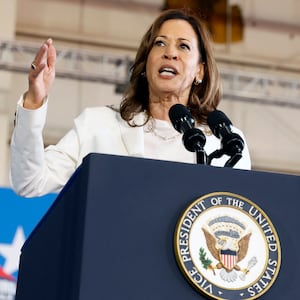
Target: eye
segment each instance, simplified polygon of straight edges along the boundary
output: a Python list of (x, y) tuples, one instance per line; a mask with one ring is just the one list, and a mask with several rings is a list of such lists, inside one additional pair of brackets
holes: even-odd
[(190, 50), (190, 49), (189, 45), (185, 43), (181, 43), (180, 45), (180, 49), (181, 48), (185, 50)]
[(165, 45), (165, 43), (161, 40), (156, 40), (154, 43), (155, 46), (157, 46), (161, 47)]

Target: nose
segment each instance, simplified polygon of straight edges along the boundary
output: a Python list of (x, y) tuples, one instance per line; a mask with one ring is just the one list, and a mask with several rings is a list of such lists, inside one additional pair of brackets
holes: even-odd
[(166, 59), (168, 59), (173, 60), (171, 59), (176, 60), (178, 59), (178, 56), (176, 55), (172, 55), (164, 54), (164, 56), (162, 56)]
[(173, 60), (178, 60), (178, 55), (175, 49), (173, 48), (175, 47), (166, 47), (163, 56), (164, 59)]

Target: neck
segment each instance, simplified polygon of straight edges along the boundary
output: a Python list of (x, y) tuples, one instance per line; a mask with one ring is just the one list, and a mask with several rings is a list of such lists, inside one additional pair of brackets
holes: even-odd
[(165, 120), (170, 121), (169, 116), (169, 111), (172, 106), (178, 103), (185, 105), (187, 104), (187, 101), (183, 101), (183, 100), (177, 97), (171, 97), (173, 96), (169, 97), (161, 98), (156, 98), (150, 97), (149, 102), (149, 107), (151, 116), (156, 119)]

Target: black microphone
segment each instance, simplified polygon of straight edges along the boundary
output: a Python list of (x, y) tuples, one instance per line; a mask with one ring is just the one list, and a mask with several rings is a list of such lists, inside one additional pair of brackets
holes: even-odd
[(206, 138), (203, 132), (199, 129), (194, 127), (195, 125), (195, 121), (192, 115), (188, 109), (184, 105), (180, 104), (175, 104), (170, 108), (169, 113), (169, 117), (173, 126), (178, 132), (183, 133), (182, 141), (186, 149), (191, 152), (196, 152), (197, 156), (197, 163), (206, 164), (207, 156), (203, 149), (206, 142)]
[(236, 133), (233, 133), (231, 129), (232, 122), (229, 119), (222, 111), (218, 110), (214, 110), (208, 114), (207, 123), (211, 130), (215, 136), (221, 139), (221, 149), (214, 152), (209, 156), (209, 162), (214, 158), (218, 158), (225, 154), (231, 157), (226, 163), (225, 166), (233, 167), (242, 157), (242, 152), (244, 148), (244, 142), (241, 136)]

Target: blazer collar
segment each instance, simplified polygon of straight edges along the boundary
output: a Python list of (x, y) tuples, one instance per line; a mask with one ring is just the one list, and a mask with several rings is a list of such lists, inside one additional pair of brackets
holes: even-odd
[[(120, 119), (119, 125), (120, 124), (121, 137), (126, 148), (129, 156), (142, 157), (144, 156), (144, 131), (143, 126), (138, 126), (134, 127), (130, 126), (127, 122), (122, 119), (120, 115), (118, 116)], [(132, 123), (136, 124), (141, 125), (145, 122), (146, 118), (145, 112), (141, 112), (135, 116), (132, 122)]]

